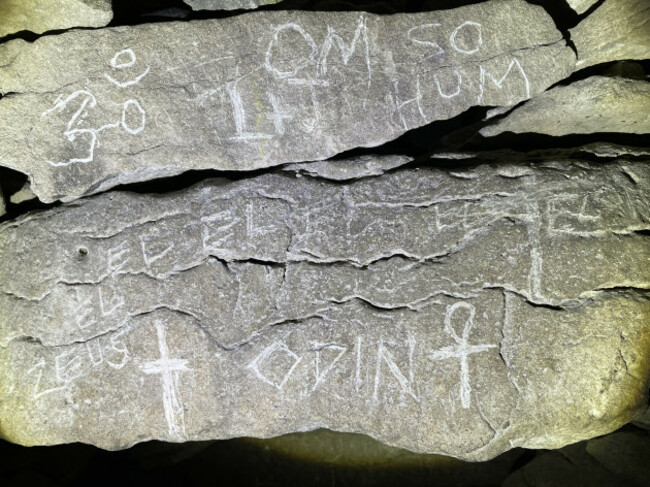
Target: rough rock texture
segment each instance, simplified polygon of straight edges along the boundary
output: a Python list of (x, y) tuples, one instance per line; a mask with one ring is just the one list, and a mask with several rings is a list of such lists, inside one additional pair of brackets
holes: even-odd
[(567, 2), (573, 10), (577, 12), (578, 14), (582, 14), (586, 12), (590, 8), (598, 2), (598, 0), (567, 0)]
[(594, 143), (582, 147), (579, 149), (583, 152), (592, 154), (598, 157), (607, 158), (615, 158), (623, 156), (632, 157), (639, 157), (650, 156), (650, 148), (631, 147), (608, 143)]
[(242, 436), (264, 437), (324, 427), (341, 431), (366, 433), (389, 445), (476, 460), (486, 459), (513, 447), (553, 448), (611, 431), (642, 414), (650, 385), (650, 245), (650, 164), (622, 161), (614, 163), (491, 164), (454, 171), (430, 168), (406, 169), (347, 183), (273, 173), (239, 181), (213, 180), (174, 194), (150, 196), (113, 192), (26, 216), (0, 226), (0, 433), (8, 439), (25, 445), (81, 441), (116, 450), (152, 438), (175, 441)]
[(283, 169), (285, 170), (336, 181), (343, 181), (381, 175), (387, 171), (407, 164), (414, 159), (404, 156), (393, 155), (380, 157), (366, 156), (350, 159), (330, 160), (298, 164), (287, 164)]
[(113, 15), (110, 0), (0, 0), (0, 37), (26, 30), (39, 34), (47, 31), (65, 29), (76, 27), (101, 27), (107, 25), (112, 19)]
[(650, 134), (650, 84), (646, 81), (623, 79), (625, 78), (593, 76), (566, 86), (558, 86), (538, 96), (514, 110), (504, 118), (492, 125), (481, 129), (480, 133), (485, 136), (492, 136), (507, 132), (521, 133), (528, 132), (557, 136), (573, 134), (584, 134), (610, 132), (642, 134)]
[(182, 0), (194, 10), (225, 10), (248, 9), (255, 9), (261, 6), (266, 5), (279, 3), (282, 0)]
[(13, 204), (18, 204), (35, 199), (36, 195), (32, 191), (29, 183), (26, 183), (20, 190), (10, 196), (10, 202)]
[(577, 70), (593, 65), (610, 61), (636, 59), (641, 60), (648, 59), (650, 55), (650, 28), (648, 28), (648, 19), (650, 15), (650, 3), (646, 0), (607, 0), (570, 32), (578, 53)]
[(576, 59), (545, 10), (520, 0), (496, 0), (452, 10), (381, 17), (364, 13), (328, 12), (255, 12), (228, 19), (156, 24), (71, 33), (39, 39), (31, 45), (18, 39), (0, 46), (0, 91), (13, 93), (0, 100), (0, 146), (0, 163), (30, 175), (33, 190), (42, 201), (68, 200), (120, 184), (171, 175), (190, 169), (248, 170), (285, 163), (321, 160), (357, 146), (375, 146), (431, 121), (450, 118), (475, 105), (513, 105), (540, 92), (572, 72)]

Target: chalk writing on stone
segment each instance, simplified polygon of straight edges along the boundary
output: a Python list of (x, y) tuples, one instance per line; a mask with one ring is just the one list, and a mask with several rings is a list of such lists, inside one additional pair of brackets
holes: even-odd
[[(4, 165), (31, 175), (36, 193), (43, 201), (69, 200), (119, 184), (196, 169), (249, 170), (292, 162), (322, 160), (355, 147), (376, 146), (424, 124), (453, 117), (474, 105), (507, 106), (517, 104), (554, 84), (573, 70), (576, 58), (545, 11), (520, 0), (497, 0), (447, 11), (382, 17), (370, 14), (265, 12), (256, 14), (252, 31), (246, 15), (226, 20), (162, 24), (70, 33), (19, 46), (19, 62), (0, 68), (0, 91), (15, 93), (0, 102), (0, 114), (6, 121), (14, 119), (30, 133), (29, 142), (0, 129), (0, 141), (5, 149)], [(37, 61), (42, 55), (76, 64), (76, 70), (52, 67), (47, 73)], [(500, 17), (506, 1), (514, 18), (510, 25), (504, 25)], [(196, 39), (188, 44), (164, 44), (167, 38)], [(88, 46), (103, 46), (90, 56)], [(522, 22), (530, 23), (535, 28), (521, 29)], [(15, 86), (15, 78), (29, 81)], [(14, 70), (28, 74), (14, 77)]]

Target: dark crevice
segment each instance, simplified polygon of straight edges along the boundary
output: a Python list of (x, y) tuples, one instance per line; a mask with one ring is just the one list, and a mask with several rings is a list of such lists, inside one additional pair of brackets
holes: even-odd
[(580, 16), (580, 20), (582, 20), (590, 15), (602, 5), (606, 0), (598, 0), (598, 1), (582, 14)]
[(569, 5), (566, 0), (527, 0), (529, 3), (543, 7), (553, 19), (558, 29), (562, 32), (566, 34), (568, 30), (572, 28), (579, 23), (580, 17)]
[(482, 151), (510, 149), (520, 152), (530, 152), (548, 148), (559, 149), (577, 148), (585, 145), (597, 143), (610, 143), (625, 146), (642, 148), (647, 147), (647, 135), (641, 134), (609, 133), (603, 132), (591, 134), (576, 134), (561, 136), (554, 136), (532, 133), (515, 134), (511, 132), (505, 132), (496, 136), (490, 137), (484, 137), (478, 133), (462, 148), (468, 151)]

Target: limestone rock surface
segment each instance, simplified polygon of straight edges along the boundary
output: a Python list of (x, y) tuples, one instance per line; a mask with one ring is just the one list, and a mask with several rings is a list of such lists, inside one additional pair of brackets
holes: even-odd
[(597, 3), (598, 0), (567, 0), (567, 2), (573, 10), (577, 12), (578, 14), (582, 14), (586, 12), (590, 8)]
[(243, 436), (265, 437), (320, 428), (368, 434), (391, 446), (476, 460), (487, 459), (513, 447), (553, 448), (609, 432), (638, 417), (646, 407), (650, 380), (650, 245), (650, 166), (647, 162), (576, 163), (547, 161), (535, 164), (478, 165), (460, 170), (409, 168), (349, 182), (293, 177), (282, 171), (236, 181), (212, 180), (170, 195), (147, 195), (113, 192), (23, 216), (0, 227), (0, 433), (11, 441), (29, 445), (82, 441), (115, 450), (153, 438), (176, 441)]
[(261, 6), (266, 5), (279, 3), (282, 0), (182, 0), (194, 10), (225, 10), (248, 9), (255, 9)]
[(18, 204), (35, 199), (36, 199), (36, 195), (32, 191), (29, 183), (25, 183), (25, 185), (18, 191), (14, 193), (10, 196), (10, 202), (13, 204)]
[(385, 172), (404, 165), (412, 161), (414, 159), (404, 156), (393, 155), (380, 157), (372, 156), (366, 156), (350, 159), (330, 160), (307, 163), (295, 164), (289, 164), (283, 167), (284, 170), (313, 176), (336, 181), (343, 181), (381, 175)]
[(646, 0), (607, 0), (569, 32), (578, 52), (577, 70), (597, 64), (618, 60), (644, 60), (650, 57), (650, 30), (648, 26), (650, 15), (650, 3)]
[(2, 37), (25, 30), (40, 34), (47, 31), (80, 27), (101, 27), (106, 25), (112, 20), (113, 14), (110, 0), (0, 0), (0, 37)]
[(496, 0), (446, 11), (386, 16), (344, 12), (254, 12), (223, 20), (165, 23), (74, 32), (40, 39), (30, 44), (18, 39), (0, 46), (0, 92), (11, 93), (0, 100), (0, 145), (4, 148), (0, 164), (28, 174), (34, 191), (42, 201), (70, 200), (120, 184), (173, 175), (189, 169), (251, 170), (285, 163), (322, 160), (355, 147), (374, 147), (434, 120), (448, 119), (475, 105), (513, 105), (534, 96), (571, 73), (576, 59), (545, 10), (521, 0)]
[(505, 132), (524, 133), (528, 132), (556, 136), (605, 132), (644, 134), (650, 134), (650, 82), (639, 80), (631, 80), (623, 78), (594, 76), (565, 86), (558, 86), (538, 96), (514, 110), (504, 118), (494, 124), (481, 129), (480, 133), (485, 136), (493, 136)]

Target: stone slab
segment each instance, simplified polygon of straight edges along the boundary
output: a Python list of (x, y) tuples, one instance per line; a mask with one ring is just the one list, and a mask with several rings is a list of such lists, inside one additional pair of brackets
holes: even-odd
[(226, 10), (249, 9), (255, 9), (261, 6), (279, 3), (282, 0), (182, 0), (194, 10)]
[(14, 193), (10, 196), (10, 203), (15, 204), (20, 204), (24, 202), (29, 201), (36, 199), (36, 195), (32, 191), (29, 183), (25, 183), (25, 185), (18, 191)]
[(309, 163), (293, 164), (289, 164), (283, 167), (284, 170), (326, 179), (337, 181), (343, 181), (357, 179), (374, 176), (378, 176), (388, 171), (407, 164), (414, 159), (404, 156), (392, 155), (390, 156), (365, 156), (349, 159), (319, 161)]
[(588, 10), (599, 1), (597, 0), (567, 0), (567, 2), (574, 11), (580, 15), (584, 13)]
[(113, 18), (113, 14), (110, 0), (0, 0), (0, 38), (9, 35), (22, 31), (29, 31), (39, 34), (49, 31), (67, 29), (75, 27), (102, 27), (108, 24)]
[(650, 3), (646, 0), (607, 0), (569, 32), (578, 52), (578, 60), (575, 69), (582, 69), (597, 64), (620, 60), (642, 60), (649, 59), (650, 53), (650, 30), (648, 24), (650, 17)]
[(636, 80), (614, 77), (593, 76), (566, 86), (558, 86), (538, 96), (519, 107), (497, 122), (480, 130), (482, 136), (495, 136), (504, 132), (523, 133), (537, 133), (555, 136), (575, 134), (612, 133), (650, 134), (650, 83), (644, 80)]
[(149, 439), (180, 441), (244, 436), (265, 437), (320, 428), (368, 434), (391, 446), (482, 461), (514, 447), (553, 448), (606, 433), (637, 417), (646, 409), (650, 377), (650, 245), (650, 166), (647, 162), (575, 163), (548, 160), (540, 163), (478, 165), (460, 170), (409, 168), (350, 182), (334, 182), (313, 177), (295, 178), (281, 171), (238, 181), (212, 180), (167, 196), (113, 192), (27, 215), (0, 227), (0, 433), (8, 440), (30, 446), (82, 441), (115, 450)]
[(175, 22), (68, 33), (40, 39), (31, 44), (16, 39), (0, 47), (0, 92), (9, 94), (0, 100), (0, 143), (4, 149), (0, 163), (29, 175), (33, 190), (42, 201), (69, 200), (121, 184), (178, 174), (191, 168), (245, 171), (287, 163), (323, 160), (352, 148), (378, 146), (418, 126), (457, 115), (474, 105), (514, 105), (546, 89), (572, 72), (576, 59), (545, 10), (521, 0), (496, 0), (447, 11), (385, 16), (346, 12), (254, 12), (222, 20)]

